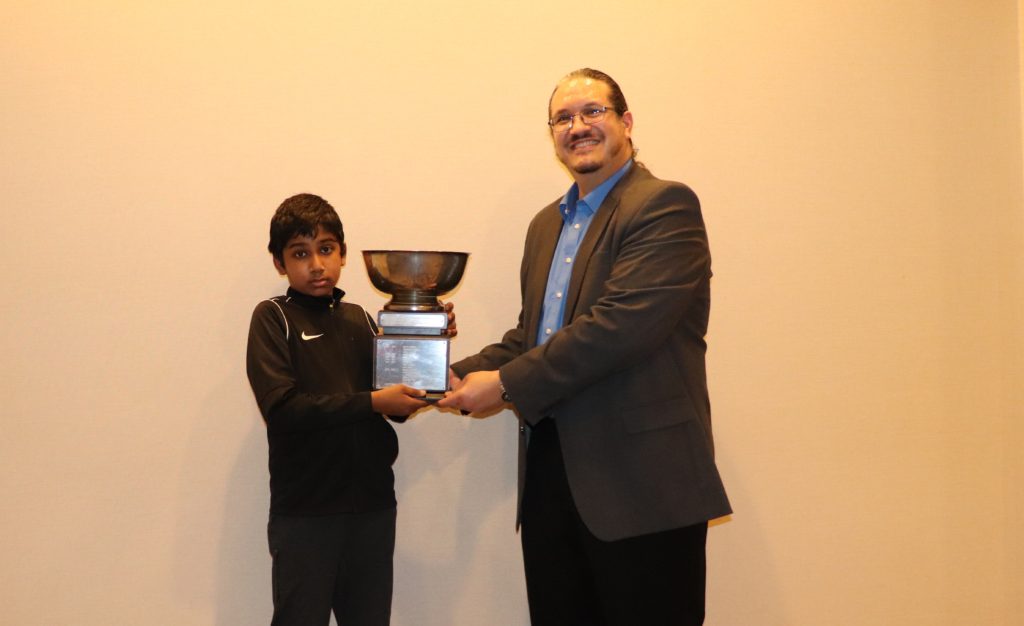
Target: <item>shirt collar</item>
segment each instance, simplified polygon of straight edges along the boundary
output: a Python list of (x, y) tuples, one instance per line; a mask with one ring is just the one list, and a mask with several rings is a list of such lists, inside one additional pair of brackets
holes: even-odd
[(590, 217), (599, 208), (610, 191), (615, 185), (628, 171), (633, 163), (633, 159), (629, 159), (624, 165), (589, 193), (580, 200), (579, 195), (579, 188), (577, 182), (573, 184), (560, 202), (560, 211), (563, 221), (567, 223), (574, 219), (577, 207)]

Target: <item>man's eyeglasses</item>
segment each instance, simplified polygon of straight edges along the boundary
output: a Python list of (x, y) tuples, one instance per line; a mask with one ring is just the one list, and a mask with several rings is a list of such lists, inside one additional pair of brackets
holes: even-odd
[(573, 126), (574, 120), (578, 115), (582, 123), (590, 125), (600, 122), (604, 117), (609, 108), (608, 106), (595, 106), (588, 107), (575, 114), (566, 113), (562, 113), (549, 120), (548, 123), (552, 130), (559, 133), (569, 131)]

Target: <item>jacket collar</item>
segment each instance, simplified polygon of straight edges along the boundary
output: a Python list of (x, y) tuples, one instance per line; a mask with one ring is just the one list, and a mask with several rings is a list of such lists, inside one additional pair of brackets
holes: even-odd
[(329, 308), (339, 303), (346, 293), (339, 288), (335, 287), (331, 296), (311, 296), (298, 291), (289, 287), (286, 294), (289, 300), (308, 308)]

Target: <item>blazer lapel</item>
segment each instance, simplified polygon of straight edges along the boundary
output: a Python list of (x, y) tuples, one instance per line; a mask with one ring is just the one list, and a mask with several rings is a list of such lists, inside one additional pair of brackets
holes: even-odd
[(558, 202), (544, 210), (536, 227), (536, 244), (532, 246), (533, 253), (523, 295), (527, 346), (533, 347), (536, 343), (541, 310), (551, 264), (562, 226), (562, 218), (559, 211)]
[(584, 278), (593, 253), (598, 243), (603, 237), (613, 215), (620, 203), (623, 195), (633, 181), (648, 172), (635, 162), (626, 174), (612, 189), (594, 215), (581, 244), (574, 263), (566, 298), (563, 320), (563, 326), (569, 324), (574, 316)]

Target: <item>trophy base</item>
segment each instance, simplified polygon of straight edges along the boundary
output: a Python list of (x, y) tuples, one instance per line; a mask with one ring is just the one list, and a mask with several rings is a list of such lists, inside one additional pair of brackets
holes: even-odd
[(434, 402), (441, 397), (448, 388), (448, 376), (450, 353), (450, 339), (444, 336), (427, 336), (389, 335), (385, 334), (374, 338), (373, 367), (373, 385), (376, 390), (396, 384), (403, 384), (428, 391), (428, 402), (433, 395)]
[(436, 289), (405, 289), (397, 288), (392, 291), (392, 298), (384, 307), (384, 311), (409, 312), (419, 312), (444, 311), (444, 307), (440, 303), (437, 298), (438, 293)]

